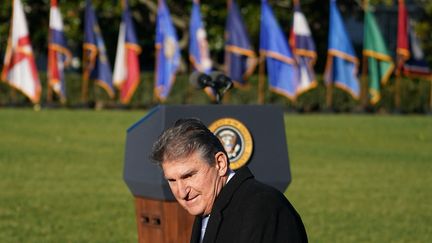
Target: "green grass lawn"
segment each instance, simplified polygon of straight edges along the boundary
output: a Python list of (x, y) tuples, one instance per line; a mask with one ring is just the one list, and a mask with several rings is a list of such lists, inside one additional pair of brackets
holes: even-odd
[[(285, 193), (303, 217), (311, 242), (432, 242), (432, 117), (424, 116), (303, 115), (288, 114), (285, 120), (293, 181)], [(144, 111), (92, 111), (46, 110), (41, 111), (0, 109), (0, 242), (137, 242), (137, 234), (133, 198), (122, 179), (124, 148), (126, 129), (144, 115)]]

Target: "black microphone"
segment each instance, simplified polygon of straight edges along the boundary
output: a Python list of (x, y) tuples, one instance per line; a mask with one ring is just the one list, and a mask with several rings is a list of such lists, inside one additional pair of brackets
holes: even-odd
[(207, 74), (196, 71), (194, 71), (190, 76), (189, 80), (191, 85), (193, 86), (197, 89), (203, 89), (206, 87), (210, 87), (215, 88), (215, 83), (212, 78), (208, 75)]
[(211, 73), (210, 72), (210, 76), (215, 85), (216, 88), (219, 89), (224, 88), (224, 91), (222, 92), (225, 92), (232, 88), (233, 84), (232, 79), (227, 76), (221, 72), (219, 71), (215, 71)]

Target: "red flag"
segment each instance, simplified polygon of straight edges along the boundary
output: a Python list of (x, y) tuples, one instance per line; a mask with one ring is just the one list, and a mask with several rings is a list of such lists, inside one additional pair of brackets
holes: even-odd
[(399, 72), (402, 69), (405, 62), (405, 61), (409, 59), (410, 55), (409, 47), (408, 34), (409, 36), (408, 29), (408, 18), (407, 11), (405, 5), (404, 0), (399, 0), (398, 11), (398, 21), (397, 42), (397, 68)]
[(13, 11), (11, 23), (12, 23), (3, 67), (2, 74), (2, 79), (11, 86), (19, 90), (31, 100), (35, 104), (40, 103), (41, 85), (39, 80), (38, 73), (34, 59), (32, 48), (27, 25), (22, 5), (20, 0), (13, 0)]

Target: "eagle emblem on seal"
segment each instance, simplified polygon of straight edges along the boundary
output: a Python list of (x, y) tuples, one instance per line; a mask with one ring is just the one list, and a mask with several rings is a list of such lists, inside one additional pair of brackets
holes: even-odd
[(241, 122), (236, 119), (232, 118), (223, 118), (213, 122), (209, 127), (209, 130), (213, 132), (219, 139), (224, 147), (230, 161), (230, 168), (235, 170), (245, 165), (249, 160), (252, 154), (253, 150), (253, 142), (252, 137), (249, 131), (245, 125)]

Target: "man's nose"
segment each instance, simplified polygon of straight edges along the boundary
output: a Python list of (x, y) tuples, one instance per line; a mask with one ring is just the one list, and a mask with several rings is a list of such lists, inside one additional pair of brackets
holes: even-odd
[(187, 198), (188, 195), (190, 191), (190, 187), (183, 181), (178, 181), (178, 190), (180, 198), (184, 199)]

